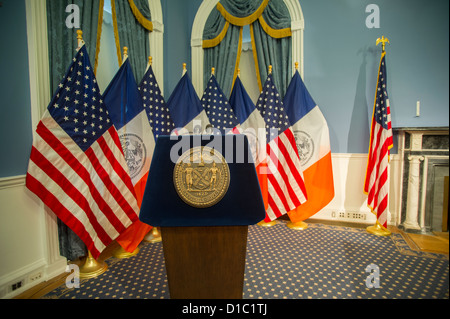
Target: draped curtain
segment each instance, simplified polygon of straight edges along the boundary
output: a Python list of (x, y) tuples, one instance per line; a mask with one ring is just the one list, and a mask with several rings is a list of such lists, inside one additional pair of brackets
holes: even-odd
[(55, 92), (57, 87), (64, 75), (76, 52), (78, 46), (76, 29), (68, 28), (64, 24), (70, 13), (65, 11), (67, 6), (73, 4), (78, 6), (80, 10), (80, 28), (83, 32), (83, 39), (87, 45), (86, 47), (92, 64), (96, 67), (100, 43), (101, 24), (103, 17), (103, 6), (104, 0), (93, 0), (89, 1), (77, 0), (47, 0), (47, 20), (48, 46), (50, 70), (50, 85), (51, 93)]
[(112, 13), (116, 47), (119, 66), (122, 64), (123, 47), (128, 47), (128, 58), (133, 70), (137, 84), (140, 82), (146, 70), (148, 58), (150, 54), (149, 43), (149, 34), (153, 29), (153, 25), (151, 21), (151, 15), (148, 3), (148, 0), (111, 0)]
[(249, 24), (259, 89), (262, 89), (262, 85), (268, 74), (268, 66), (273, 65), (272, 73), (279, 92), (284, 95), (290, 80), (291, 73), (291, 31), (290, 27), (291, 21), (289, 12), (283, 0), (221, 0), (208, 18), (204, 28), (203, 38), (204, 60), (204, 83), (208, 82), (213, 66), (216, 70), (215, 75), (224, 92), (230, 95), (239, 64), (242, 41), (242, 27)]
[[(78, 45), (76, 29), (68, 28), (61, 23), (65, 22), (70, 13), (65, 11), (68, 5), (73, 4), (79, 6), (80, 20), (80, 28), (83, 32), (83, 39), (86, 45), (91, 62), (96, 70), (100, 42), (99, 42), (103, 17), (103, 0), (94, 0), (90, 1), (76, 0), (47, 0), (47, 23), (49, 62), (50, 68), (49, 72), (50, 76), (50, 89), (52, 94), (55, 92), (61, 80), (65, 74), (76, 52)], [(60, 248), (60, 254), (70, 260), (74, 260), (81, 256), (86, 255), (87, 249), (85, 245), (77, 235), (60, 220), (58, 218), (58, 232)]]

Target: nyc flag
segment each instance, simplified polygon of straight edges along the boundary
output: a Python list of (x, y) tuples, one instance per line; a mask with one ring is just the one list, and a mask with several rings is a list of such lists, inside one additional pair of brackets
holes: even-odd
[[(104, 93), (104, 101), (111, 117), (113, 123), (117, 129), (125, 158), (129, 169), (130, 175), (136, 194), (139, 206), (140, 206), (145, 189), (147, 178), (155, 143), (146, 113), (143, 106), (141, 97), (128, 59), (125, 60)], [(128, 252), (133, 252), (151, 228), (151, 227), (137, 220), (127, 231), (115, 240)]]
[(175, 88), (168, 101), (167, 102), (167, 107), (168, 107), (174, 123), (179, 134), (201, 134), (210, 123), (205, 111), (203, 108), (189, 77), (186, 71)]
[(255, 165), (261, 190), (266, 210), (268, 207), (267, 173), (266, 150), (266, 133), (265, 122), (263, 118), (248, 95), (241, 81), (239, 75), (235, 81), (229, 101), (230, 105), (240, 124), (241, 132), (247, 136)]
[(256, 106), (265, 120), (266, 125), (267, 157), (268, 200), (268, 206), (265, 221), (269, 222), (285, 214), (306, 202), (307, 198), (305, 186), (298, 153), (294, 136), (289, 120), (278, 92), (274, 83), (272, 74), (270, 72), (259, 98)]
[(223, 135), (232, 133), (239, 134), (239, 122), (233, 112), (228, 101), (220, 88), (214, 75), (211, 75), (210, 79), (207, 85), (201, 100), (201, 104), (205, 110), (209, 120), (218, 133), (223, 134)]
[(364, 186), (364, 191), (368, 196), (368, 205), (374, 214), (376, 214), (378, 223), (385, 228), (387, 227), (388, 211), (388, 203), (389, 181), (388, 168), (389, 162), (390, 150), (393, 146), (390, 105), (387, 90), (387, 76), (385, 62), (385, 52), (383, 52), (380, 61), (374, 105), (371, 128), (371, 133), (366, 174)]
[(308, 196), (307, 202), (288, 213), (292, 222), (300, 222), (310, 217), (321, 210), (324, 207), (334, 198), (334, 189), (331, 154), (328, 125), (323, 115), (318, 106), (314, 101), (305, 86), (297, 70), (296, 71), (286, 92), (283, 102), (287, 114), (292, 127), (300, 160), (300, 163)]
[(139, 209), (118, 135), (102, 99), (84, 44), (78, 51), (37, 127), (30, 158), (25, 185), (42, 200), (59, 218), (81, 238), (94, 258), (97, 258), (107, 245), (121, 234), (134, 222), (138, 220)]

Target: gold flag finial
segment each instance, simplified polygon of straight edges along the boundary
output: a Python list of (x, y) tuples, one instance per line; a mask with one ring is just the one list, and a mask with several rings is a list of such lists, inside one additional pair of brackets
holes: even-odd
[(84, 42), (83, 40), (83, 36), (82, 38), (83, 31), (80, 29), (79, 29), (75, 32), (77, 32), (77, 39), (78, 47), (77, 51), (83, 44)]
[(152, 65), (152, 56), (149, 56), (148, 61), (149, 65)]
[(128, 49), (125, 45), (123, 48), (123, 53), (124, 51), (123, 56), (123, 60), (125, 60), (128, 56)]
[(187, 70), (186, 69), (186, 63), (183, 63), (183, 71)]
[(298, 70), (299, 64), (298, 62), (295, 62), (295, 69)]
[(211, 75), (214, 75), (215, 73), (215, 69), (213, 66), (211, 69)]
[(272, 65), (269, 65), (268, 69), (268, 73), (271, 74), (272, 72)]
[(379, 45), (377, 44), (382, 43), (382, 52), (385, 52), (385, 45), (386, 43), (390, 44), (389, 39), (384, 37), (383, 35), (382, 37), (377, 39), (376, 41), (376, 45)]
[(238, 72), (237, 74), (240, 78), (240, 68), (238, 68)]

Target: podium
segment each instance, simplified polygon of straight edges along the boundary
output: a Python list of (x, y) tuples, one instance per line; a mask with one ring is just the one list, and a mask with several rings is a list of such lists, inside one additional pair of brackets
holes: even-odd
[(160, 136), (157, 140), (141, 207), (140, 220), (150, 225), (160, 227), (170, 294), (172, 299), (242, 299), (248, 226), (259, 222), (265, 218), (264, 205), (247, 138), (243, 135), (185, 135), (183, 136)]

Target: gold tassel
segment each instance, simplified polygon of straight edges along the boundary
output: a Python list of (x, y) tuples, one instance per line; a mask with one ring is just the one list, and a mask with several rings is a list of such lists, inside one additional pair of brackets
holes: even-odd
[(111, 4), (112, 16), (113, 21), (114, 33), (116, 48), (118, 60), (119, 68), (122, 64), (122, 60), (121, 49), (120, 43), (118, 30), (117, 17), (115, 4), (115, 0), (111, 0)]
[(236, 17), (227, 12), (220, 2), (218, 2), (216, 7), (223, 17), (232, 24), (238, 26), (243, 26), (248, 25), (254, 22), (260, 16), (261, 16), (264, 10), (268, 4), (269, 0), (263, 0), (261, 4), (253, 13), (246, 17), (241, 17), (243, 18)]
[(133, 0), (128, 0), (132, 12), (136, 19), (141, 25), (143, 27), (149, 31), (152, 32), (153, 30), (153, 26), (152, 22), (145, 18), (136, 6)]
[(100, 0), (99, 11), (99, 13), (97, 25), (97, 30), (96, 49), (95, 55), (94, 70), (94, 75), (96, 75), (96, 73), (98, 65), (98, 61), (100, 49), (100, 43), (102, 31), (103, 20), (103, 16), (104, 0)]
[(260, 23), (262, 28), (267, 34), (273, 38), (281, 38), (293, 36), (290, 28), (278, 29), (274, 29), (269, 26), (264, 19), (262, 15), (258, 18), (258, 20)]
[(226, 34), (228, 30), (229, 26), (229, 22), (227, 20), (222, 30), (219, 34), (219, 35), (212, 39), (203, 40), (202, 45), (203, 48), (209, 48), (217, 46), (222, 41)]

